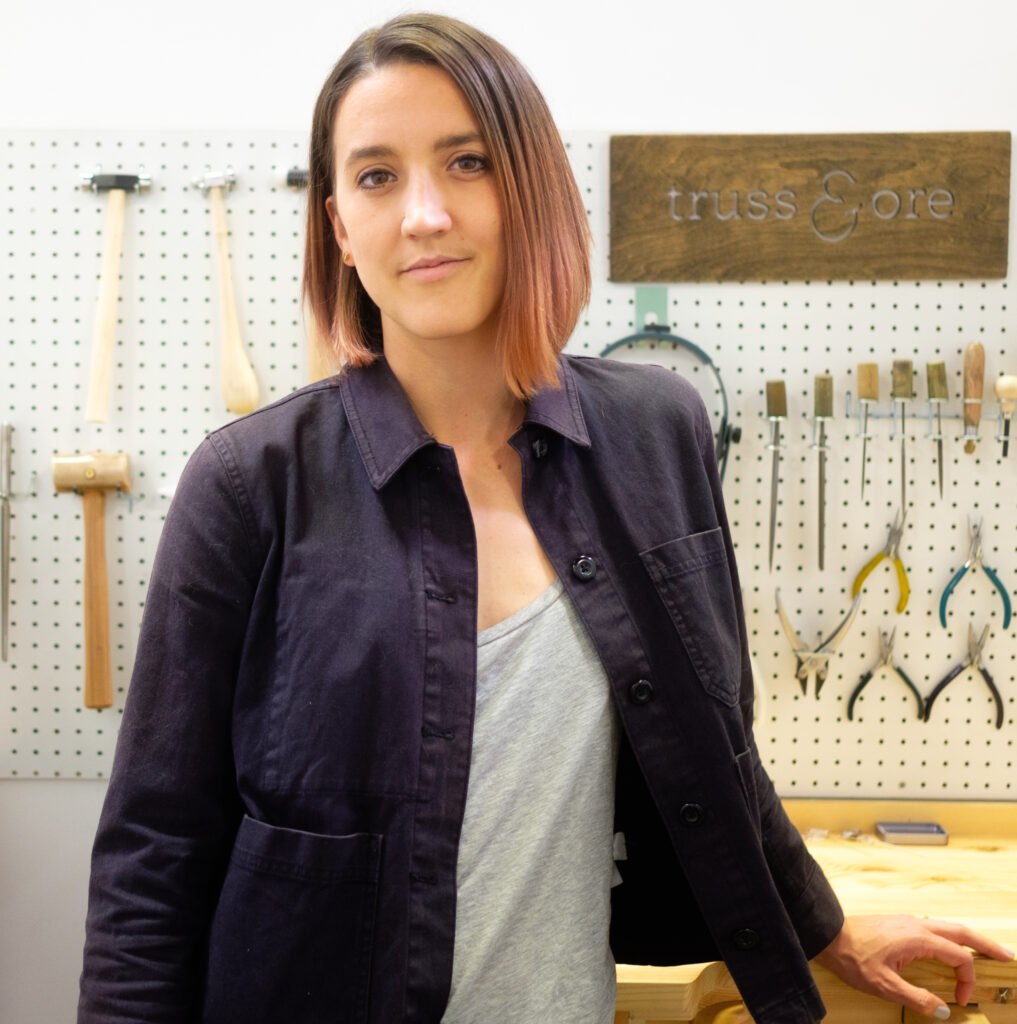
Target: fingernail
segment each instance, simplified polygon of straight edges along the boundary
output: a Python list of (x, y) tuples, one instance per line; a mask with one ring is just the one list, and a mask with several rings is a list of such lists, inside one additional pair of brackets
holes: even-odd
[(1007, 949), (1004, 947), (1003, 949), (1006, 954), (1011, 958), (1009, 959), (1015, 959), (1015, 955), (1011, 950)]
[(938, 1007), (937, 1007), (933, 1014), (936, 1019), (942, 1020), (946, 1020), (950, 1018), (951, 1012), (948, 1006), (943, 1005)]

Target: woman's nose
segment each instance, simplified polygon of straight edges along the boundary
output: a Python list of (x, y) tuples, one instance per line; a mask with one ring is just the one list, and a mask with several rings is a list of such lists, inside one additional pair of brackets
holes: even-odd
[(413, 177), (407, 190), (402, 229), (404, 234), (413, 236), (438, 233), (449, 230), (451, 226), (451, 220), (444, 195), (430, 175), (419, 175)]

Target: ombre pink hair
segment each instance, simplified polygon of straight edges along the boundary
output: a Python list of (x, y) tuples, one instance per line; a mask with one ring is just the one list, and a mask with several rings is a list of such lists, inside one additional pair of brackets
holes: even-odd
[(304, 299), (321, 335), (330, 340), (341, 368), (369, 365), (381, 352), (383, 341), (379, 310), (362, 286), (355, 269), (343, 265), (325, 205), (336, 180), (333, 133), (339, 106), (353, 83), (380, 68), (400, 62), (440, 67), (454, 79), (477, 119), (490, 154), (501, 201), (506, 247), (506, 283), (499, 316), (497, 345), (508, 385), (518, 397), (528, 398), (543, 386), (557, 386), (557, 360), (590, 296), (590, 233), (587, 216), (561, 140), (541, 93), (519, 61), (495, 40), (457, 19), (433, 14), (402, 15), (359, 36), (336, 64), (319, 94), (314, 111), (309, 156), (308, 209), (303, 286)]

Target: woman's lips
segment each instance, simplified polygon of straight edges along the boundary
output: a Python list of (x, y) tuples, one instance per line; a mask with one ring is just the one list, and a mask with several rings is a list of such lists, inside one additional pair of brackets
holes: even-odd
[(419, 260), (405, 270), (403, 274), (415, 280), (426, 282), (442, 280), (452, 274), (466, 260), (452, 257), (438, 256)]

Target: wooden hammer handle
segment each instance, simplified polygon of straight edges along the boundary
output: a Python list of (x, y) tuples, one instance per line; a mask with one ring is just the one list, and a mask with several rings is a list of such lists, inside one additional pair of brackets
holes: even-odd
[(225, 204), (222, 186), (213, 186), (208, 189), (211, 202), (213, 229), (217, 246), (219, 294), (222, 326), (221, 380), (224, 400), (228, 410), (239, 415), (254, 411), (258, 402), (258, 388), (253, 369), (244, 350), (230, 268)]
[(119, 268), (124, 226), (126, 191), (122, 189), (113, 189), (108, 192), (103, 254), (101, 264), (99, 293), (93, 335), (88, 394), (86, 403), (85, 420), (91, 422), (106, 422), (117, 319)]
[(105, 539), (105, 492), (97, 489), (82, 492), (85, 541), (84, 574), (85, 678), (84, 689), (84, 705), (89, 708), (111, 707), (113, 700), (109, 629), (109, 605)]

